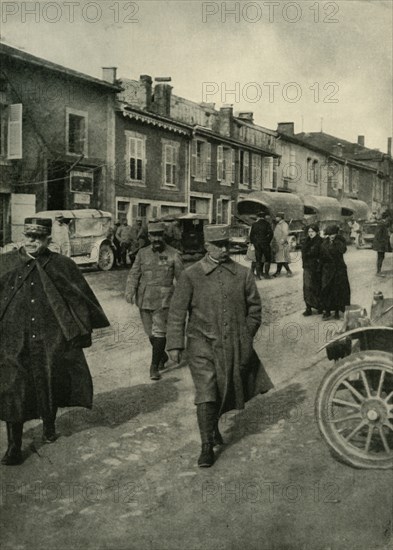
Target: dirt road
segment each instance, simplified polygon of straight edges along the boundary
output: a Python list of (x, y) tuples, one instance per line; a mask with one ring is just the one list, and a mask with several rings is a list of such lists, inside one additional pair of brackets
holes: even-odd
[[(294, 277), (258, 282), (263, 304), (263, 324), (256, 338), (256, 348), (275, 384), (275, 390), (252, 401), (244, 411), (226, 414), (220, 422), (225, 444), (213, 469), (201, 470), (196, 467), (199, 445), (190, 374), (185, 366), (170, 369), (159, 382), (151, 382), (148, 376), (149, 346), (140, 324), (138, 311), (123, 300), (126, 271), (93, 272), (85, 274), (112, 322), (111, 327), (97, 333), (87, 355), (94, 381), (95, 403), (93, 410), (62, 410), (57, 423), (61, 436), (54, 445), (40, 446), (41, 426), (39, 422), (26, 423), (24, 437), (26, 460), (20, 467), (1, 468), (1, 549), (154, 550), (200, 549), (215, 550), (311, 550), (388, 549), (392, 546), (393, 474), (387, 471), (355, 470), (333, 459), (318, 432), (314, 416), (314, 399), (320, 380), (330, 365), (324, 354), (315, 354), (326, 339), (330, 323), (322, 323), (320, 316), (303, 317), (301, 262), (294, 261)], [(351, 250), (346, 255), (352, 291), (352, 302), (370, 307), (373, 290), (382, 290), (386, 296), (393, 296), (391, 256), (385, 262), (386, 279), (374, 276), (375, 252)], [(3, 423), (1, 453), (6, 448)]]

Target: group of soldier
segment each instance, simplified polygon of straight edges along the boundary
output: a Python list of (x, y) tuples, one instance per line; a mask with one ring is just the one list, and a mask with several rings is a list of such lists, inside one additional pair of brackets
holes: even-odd
[[(249, 399), (272, 388), (272, 384), (253, 347), (253, 339), (261, 323), (261, 302), (252, 271), (229, 258), (230, 233), (228, 225), (207, 225), (204, 229), (206, 255), (199, 261), (185, 269), (179, 251), (166, 243), (165, 223), (155, 222), (147, 225), (149, 244), (138, 249), (127, 280), (125, 295), (126, 301), (139, 307), (142, 324), (151, 344), (150, 379), (159, 380), (169, 358), (175, 364), (180, 363), (184, 350), (195, 387), (195, 402), (202, 447), (198, 462), (199, 467), (211, 467), (215, 460), (214, 446), (224, 443), (217, 424), (221, 415), (233, 409), (242, 409)], [(8, 448), (1, 462), (5, 465), (18, 465), (23, 461), (22, 444), (23, 423), (34, 418), (43, 419), (43, 443), (53, 443), (56, 439), (55, 419), (58, 407), (79, 406), (91, 408), (93, 395), (92, 379), (82, 349), (91, 345), (92, 329), (108, 326), (109, 322), (97, 299), (74, 262), (69, 257), (49, 250), (53, 222), (44, 218), (26, 218), (24, 229), (24, 246), (4, 255), (0, 267), (0, 329), (2, 336), (0, 351), (0, 418), (7, 423)]]
[(252, 257), (252, 269), (257, 279), (270, 279), (270, 268), (273, 258), (277, 267), (273, 277), (278, 277), (284, 267), (289, 278), (293, 275), (289, 265), (291, 261), (290, 254), (290, 249), (288, 241), (289, 227), (286, 221), (284, 212), (277, 212), (274, 222), (274, 229), (269, 215), (266, 211), (262, 211), (257, 214), (257, 221), (252, 225), (249, 237), (250, 243), (254, 249), (255, 258)]

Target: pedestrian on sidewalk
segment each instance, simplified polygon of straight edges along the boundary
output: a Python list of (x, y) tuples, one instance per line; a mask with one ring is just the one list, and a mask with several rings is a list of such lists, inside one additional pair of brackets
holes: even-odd
[(148, 234), (151, 244), (139, 250), (127, 279), (125, 294), (127, 302), (138, 306), (143, 326), (152, 346), (152, 358), (150, 368), (150, 380), (159, 380), (161, 376), (159, 371), (163, 369), (168, 358), (165, 351), (166, 343), (167, 321), (169, 305), (174, 291), (174, 280), (178, 280), (181, 273), (184, 268), (179, 252), (165, 243), (164, 238), (165, 224), (161, 222), (148, 223)]
[(270, 272), (271, 254), (271, 243), (273, 236), (273, 231), (271, 225), (267, 219), (267, 212), (262, 211), (257, 214), (258, 220), (252, 224), (249, 237), (250, 242), (254, 245), (255, 253), (255, 259), (256, 277), (260, 280), (262, 275), (266, 279), (270, 279), (269, 270)]
[(325, 230), (326, 237), (321, 246), (320, 253), (322, 270), (321, 287), (321, 298), (324, 311), (323, 318), (325, 320), (330, 319), (332, 309), (335, 313), (335, 318), (339, 320), (339, 311), (345, 312), (345, 306), (350, 305), (350, 287), (347, 272), (347, 268), (343, 256), (347, 249), (346, 243), (344, 237), (339, 234), (339, 227), (336, 225), (330, 225)]
[(288, 277), (294, 276), (288, 264), (291, 262), (290, 256), (289, 243), (288, 244), (289, 227), (285, 219), (285, 212), (278, 212), (276, 215), (276, 225), (273, 234), (272, 249), (274, 253), (277, 266), (276, 271), (272, 277), (278, 277), (280, 274), (283, 266), (285, 268)]
[(32, 419), (43, 418), (43, 443), (53, 443), (56, 439), (55, 420), (58, 407), (80, 406), (92, 409), (93, 389), (91, 375), (82, 349), (91, 345), (91, 334), (93, 329), (109, 326), (109, 322), (95, 296), (76, 265), (72, 260), (49, 249), (52, 221), (47, 218), (26, 218), (24, 225), (24, 245), (19, 249), (3, 255), (0, 264), (0, 416), (7, 424), (8, 448), (1, 462), (5, 465), (16, 465), (22, 462), (22, 443), (23, 423)]
[(303, 293), (306, 309), (303, 313), (304, 317), (312, 315), (312, 308), (317, 309), (319, 314), (323, 314), (321, 299), (321, 267), (320, 256), (321, 246), (323, 241), (319, 234), (319, 228), (317, 224), (312, 224), (307, 229), (307, 236), (302, 245), (303, 280)]
[(228, 225), (217, 224), (204, 226), (205, 247), (207, 252), (204, 258), (194, 264), (183, 272), (176, 287), (169, 311), (167, 339), (167, 351), (174, 362), (180, 363), (183, 350), (187, 347), (187, 358), (196, 391), (195, 397), (196, 411), (202, 446), (198, 462), (199, 467), (211, 467), (215, 461), (214, 446), (224, 444), (217, 425), (221, 414), (234, 409), (243, 409), (246, 402), (256, 395), (266, 392), (273, 386), (253, 347), (253, 340), (261, 323), (261, 300), (251, 270), (233, 261), (229, 255), (230, 229)]
[(377, 252), (377, 276), (385, 277), (381, 272), (382, 266), (386, 252), (392, 252), (392, 248), (390, 242), (389, 226), (390, 224), (389, 214), (386, 212), (384, 212), (377, 228), (373, 241), (373, 250)]

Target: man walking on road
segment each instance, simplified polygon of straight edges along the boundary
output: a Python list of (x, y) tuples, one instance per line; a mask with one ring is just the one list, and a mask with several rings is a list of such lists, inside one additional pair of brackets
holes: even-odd
[(168, 358), (165, 352), (168, 310), (174, 290), (174, 279), (178, 280), (183, 269), (183, 265), (180, 255), (177, 250), (165, 244), (164, 237), (165, 225), (162, 221), (148, 224), (148, 231), (151, 244), (138, 252), (135, 261), (127, 279), (125, 295), (127, 302), (138, 305), (143, 326), (152, 346), (152, 358), (150, 368), (150, 378), (158, 381), (161, 377), (159, 370), (163, 368)]
[(119, 226), (116, 233), (116, 237), (120, 244), (120, 250), (121, 264), (126, 267), (127, 264), (127, 256), (133, 244), (133, 240), (135, 231), (133, 227), (128, 225), (126, 220), (123, 224)]
[(250, 233), (250, 242), (254, 245), (255, 251), (256, 269), (257, 279), (261, 280), (261, 275), (266, 279), (271, 279), (269, 274), (271, 259), (271, 246), (270, 244), (273, 237), (273, 230), (266, 218), (267, 214), (261, 211), (258, 215), (258, 220), (252, 225)]
[(169, 311), (167, 338), (167, 350), (172, 361), (179, 363), (185, 346), (185, 339), (187, 335), (187, 357), (196, 391), (195, 400), (202, 447), (198, 462), (199, 467), (209, 467), (213, 465), (215, 458), (213, 447), (223, 443), (218, 427), (219, 416), (233, 409), (243, 409), (246, 402), (257, 394), (266, 392), (273, 387), (253, 347), (253, 339), (261, 323), (261, 300), (251, 270), (231, 260), (229, 256), (229, 225), (208, 225), (204, 229), (206, 256), (183, 272), (176, 287)]
[(384, 212), (382, 215), (382, 220), (380, 221), (375, 234), (372, 247), (374, 251), (377, 251), (377, 276), (383, 277), (386, 276), (382, 274), (382, 265), (385, 257), (385, 253), (393, 251), (390, 242), (390, 238), (389, 229), (390, 221), (388, 213)]
[(21, 446), (22, 442), (23, 422), (38, 418), (43, 418), (43, 443), (51, 443), (56, 440), (55, 423), (57, 408), (75, 406), (92, 408), (93, 389), (91, 377), (82, 348), (91, 346), (91, 334), (93, 329), (110, 325), (95, 296), (76, 265), (72, 260), (48, 249), (52, 223), (48, 218), (26, 218), (24, 228), (25, 242), (22, 248), (2, 255), (0, 266), (0, 417), (7, 423), (8, 449), (1, 462), (5, 465), (16, 465), (22, 462)]

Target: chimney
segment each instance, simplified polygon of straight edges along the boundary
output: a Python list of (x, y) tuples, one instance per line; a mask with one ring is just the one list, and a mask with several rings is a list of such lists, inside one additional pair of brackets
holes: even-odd
[(155, 80), (154, 96), (152, 106), (152, 110), (158, 114), (169, 117), (170, 115), (171, 100), (172, 86), (167, 83), (171, 81), (171, 77), (156, 77)]
[(392, 137), (388, 137), (387, 146), (387, 154), (390, 156), (392, 156)]
[(151, 76), (147, 75), (140, 75), (139, 82), (138, 98), (139, 102), (143, 108), (150, 109), (152, 100), (152, 80)]
[(231, 137), (232, 133), (233, 117), (233, 105), (225, 105), (220, 108), (219, 115), (219, 133), (224, 136)]
[(102, 70), (102, 79), (107, 82), (111, 84), (115, 84), (116, 82), (116, 77), (117, 67), (103, 67)]
[(254, 122), (253, 116), (253, 112), (239, 112), (238, 117), (239, 119), (252, 123)]
[(277, 128), (277, 132), (280, 133), (290, 135), (290, 136), (294, 136), (294, 122), (279, 122)]
[(339, 144), (333, 145), (332, 150), (333, 155), (337, 156), (338, 157), (342, 157), (343, 155), (343, 147), (341, 143), (337, 143)]
[(358, 138), (358, 142), (357, 140), (358, 145), (363, 146), (361, 147), (365, 147), (365, 136), (363, 135), (359, 135)]

